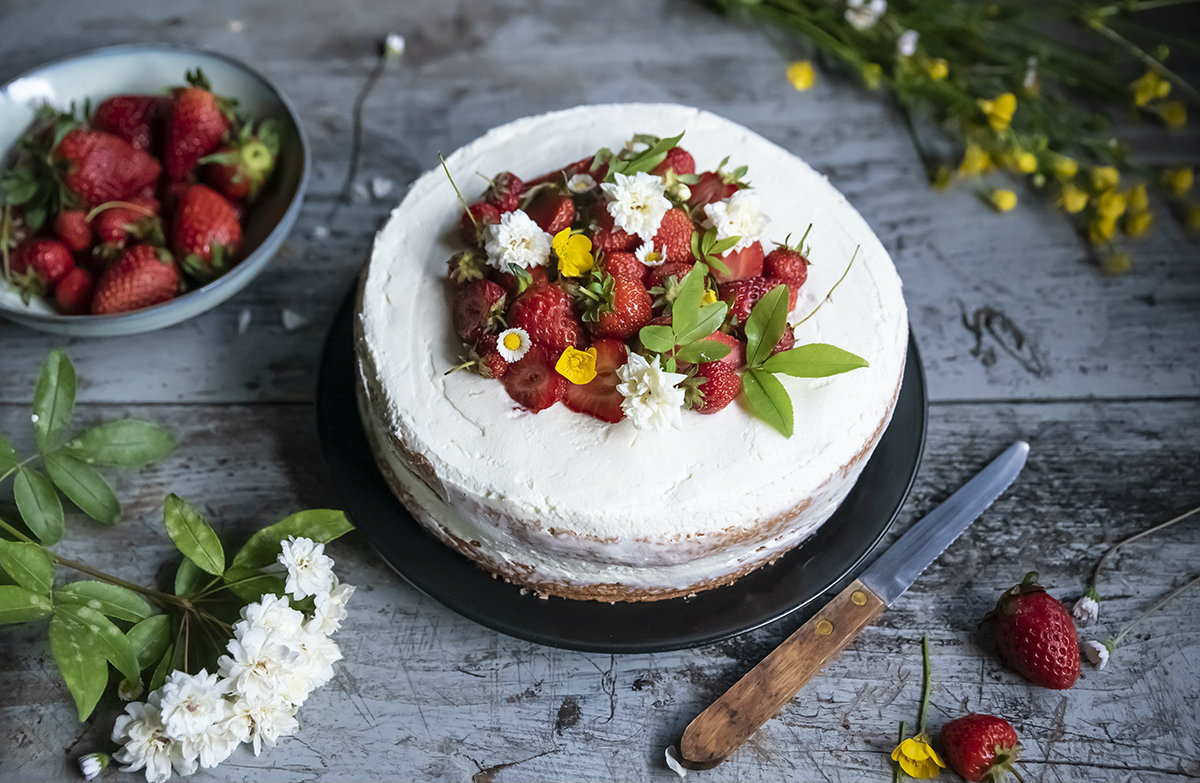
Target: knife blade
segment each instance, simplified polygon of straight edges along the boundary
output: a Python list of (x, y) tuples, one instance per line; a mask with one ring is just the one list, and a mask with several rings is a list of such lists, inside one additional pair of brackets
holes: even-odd
[(708, 769), (720, 763), (796, 695), (798, 691), (869, 624), (890, 606), (961, 533), (1012, 484), (1027, 460), (1029, 443), (1017, 441), (911, 528), (857, 578), (690, 723), (681, 737), (679, 748), (682, 765), (694, 769)]

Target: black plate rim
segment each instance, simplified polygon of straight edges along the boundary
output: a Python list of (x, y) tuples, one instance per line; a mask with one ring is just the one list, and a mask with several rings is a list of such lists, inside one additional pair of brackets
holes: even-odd
[[(397, 517), (406, 519), (423, 539), (436, 545), (428, 553), (438, 559), (444, 554), (447, 564), (467, 565), (483, 578), (488, 574), (426, 532), (393, 494), (374, 463), (358, 413), (353, 385), (357, 374), (353, 337), (355, 286), (351, 288), (333, 318), (322, 349), (315, 403), (319, 439), (324, 459), (348, 516), (388, 566), (416, 589), (455, 612), (487, 628), (512, 637), (552, 647), (585, 652), (623, 654), (665, 652), (713, 644), (762, 628), (806, 607), (861, 567), (894, 523), (913, 488), (924, 453), (928, 422), (928, 398), (925, 372), (911, 327), (905, 371), (895, 413), (879, 445), (893, 432), (901, 405), (915, 402), (907, 395), (918, 394), (916, 416), (915, 449), (905, 463), (909, 469), (883, 524), (870, 537), (868, 544), (836, 570), (836, 578), (821, 578), (822, 587), (779, 603), (773, 610), (716, 629), (656, 638), (603, 638), (541, 627), (514, 617), (494, 616), (477, 609), (469, 599), (473, 592), (422, 577), (395, 552), (384, 537), (384, 528), (368, 509), (369, 503), (379, 501)], [(488, 578), (483, 583), (491, 597), (511, 595), (513, 605), (541, 608), (561, 601), (571, 613), (596, 614), (651, 611), (677, 612), (722, 590), (733, 596), (756, 575), (782, 569), (804, 549), (804, 543), (772, 565), (765, 566), (733, 584), (693, 596), (646, 603), (607, 604), (558, 598), (540, 599), (503, 580)], [(363, 453), (355, 453), (353, 440), (365, 454), (371, 476), (355, 473), (355, 459), (362, 465)], [(350, 373), (340, 373), (348, 361)], [(348, 429), (347, 410), (354, 426)], [(859, 490), (857, 483), (847, 500)], [(872, 460), (879, 456), (878, 446)]]

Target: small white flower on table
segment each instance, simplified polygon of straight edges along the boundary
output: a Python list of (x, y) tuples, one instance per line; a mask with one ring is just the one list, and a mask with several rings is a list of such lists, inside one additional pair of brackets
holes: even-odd
[(615, 227), (638, 236), (644, 241), (650, 241), (657, 232), (662, 219), (672, 206), (666, 196), (662, 178), (643, 172), (638, 172), (632, 176), (619, 173), (614, 174), (615, 182), (602, 184), (601, 188), (609, 199), (607, 208), (614, 221)]
[(735, 192), (729, 199), (712, 203), (705, 206), (706, 224), (716, 228), (718, 240), (734, 237), (740, 237), (738, 241), (729, 251), (734, 252), (748, 247), (760, 239), (770, 222), (769, 218), (763, 213), (759, 196), (752, 189), (742, 189)]
[(110, 763), (110, 757), (104, 753), (89, 753), (79, 758), (79, 762), (81, 773), (86, 781), (90, 781), (95, 779)]
[(551, 247), (551, 236), (540, 228), (536, 222), (520, 209), (502, 214), (500, 223), (489, 225), (488, 230), (488, 239), (485, 246), (488, 264), (501, 271), (509, 271), (510, 264), (526, 269), (544, 265), (549, 261)]
[(1080, 598), (1075, 604), (1071, 612), (1076, 619), (1082, 621), (1093, 622), (1098, 618), (1099, 604), (1097, 600), (1089, 593)]
[(686, 378), (685, 374), (668, 372), (661, 366), (661, 357), (655, 356), (652, 362), (636, 353), (631, 353), (626, 363), (616, 371), (620, 382), (616, 388), (624, 397), (620, 407), (636, 428), (658, 430), (680, 426), (682, 421), (681, 415), (685, 399), (685, 391), (677, 385)]
[(1096, 640), (1086, 640), (1082, 649), (1089, 662), (1099, 670), (1104, 669), (1108, 662), (1110, 657), (1110, 651), (1107, 645)]
[(281, 543), (281, 552), (277, 559), (287, 570), (287, 577), (285, 591), (297, 600), (324, 592), (328, 592), (333, 586), (335, 578), (332, 570), (333, 560), (324, 554), (324, 545), (303, 537), (297, 538), (289, 536), (288, 540)]

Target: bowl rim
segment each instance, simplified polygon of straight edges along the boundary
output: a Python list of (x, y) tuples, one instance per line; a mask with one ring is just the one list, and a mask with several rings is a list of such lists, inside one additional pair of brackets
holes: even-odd
[[(308, 138), (295, 106), (274, 81), (243, 61), (224, 53), (202, 48), (166, 42), (162, 43), (129, 43), (109, 45), (63, 55), (40, 63), (0, 83), (0, 92), (5, 92), (15, 83), (54, 66), (99, 55), (163, 52), (178, 54), (197, 54), (224, 61), (260, 81), (279, 101), (288, 115), (299, 139), (301, 173), (293, 195), (287, 207), (257, 248), (226, 273), (207, 283), (166, 302), (126, 313), (69, 315), (60, 313), (43, 313), (10, 307), (0, 300), (0, 313), (19, 316), (22, 320), (54, 324), (115, 324), (125, 321), (141, 320), (149, 313), (163, 313), (186, 300), (190, 303), (213, 292), (226, 289), (246, 274), (253, 276), (261, 270), (261, 265), (249, 263), (263, 248), (282, 241), (290, 231), (301, 208), (311, 177), (311, 156)], [(6, 147), (0, 153), (0, 161), (6, 158), (11, 147)], [(187, 320), (211, 308), (206, 308), (181, 320)]]

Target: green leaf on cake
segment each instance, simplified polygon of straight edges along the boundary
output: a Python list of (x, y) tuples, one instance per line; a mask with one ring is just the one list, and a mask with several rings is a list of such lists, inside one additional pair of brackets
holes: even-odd
[(779, 341), (785, 328), (788, 311), (789, 293), (786, 285), (780, 284), (763, 296), (754, 306), (745, 324), (745, 333), (747, 341), (746, 363), (750, 367), (757, 367), (767, 359)]
[(57, 447), (58, 442), (70, 421), (74, 410), (76, 390), (76, 378), (74, 369), (65, 353), (56, 349), (48, 355), (40, 371), (34, 394), (32, 421), (36, 444), (39, 450), (45, 452)]
[(108, 525), (115, 524), (120, 514), (120, 505), (108, 481), (88, 464), (64, 452), (55, 452), (44, 455), (45, 466), (51, 480), (70, 500), (92, 519)]
[(62, 537), (64, 516), (62, 505), (54, 486), (44, 474), (30, 468), (19, 468), (14, 481), (14, 496), (18, 511), (27, 526), (40, 542), (47, 545), (57, 543)]
[(793, 408), (789, 394), (778, 379), (769, 372), (762, 369), (748, 369), (743, 375), (743, 395), (752, 412), (787, 437), (791, 437), (793, 433)]
[(164, 506), (164, 523), (170, 537), (180, 551), (200, 569), (212, 575), (219, 576), (225, 571), (225, 561), (223, 548), (215, 531), (205, 523), (200, 512), (173, 493), (167, 497)]
[(0, 539), (0, 567), (17, 585), (40, 595), (48, 595), (52, 587), (54, 575), (54, 564), (50, 557), (42, 547), (36, 544), (11, 541)]
[(658, 353), (667, 353), (675, 347), (674, 336), (671, 326), (665, 325), (652, 324), (644, 327), (639, 331), (639, 337), (644, 347), (651, 351)]
[(611, 182), (617, 172), (628, 176), (641, 172), (648, 172), (660, 164), (666, 157), (668, 151), (678, 145), (684, 134), (680, 134), (673, 137), (659, 139), (653, 143), (649, 143), (650, 137), (635, 137), (635, 141), (650, 144), (647, 148), (626, 159), (614, 158), (609, 161), (610, 167), (606, 178)]
[(733, 349), (726, 343), (715, 340), (699, 340), (683, 346), (675, 353), (679, 361), (695, 364), (717, 361), (728, 355)]
[(153, 609), (141, 596), (131, 590), (120, 586), (92, 580), (83, 580), (68, 584), (55, 591), (56, 602), (61, 605), (77, 605), (86, 606), (114, 619), (137, 623), (152, 615)]
[(770, 357), (763, 363), (763, 369), (773, 373), (780, 373), (797, 377), (815, 378), (826, 377), (869, 366), (866, 359), (832, 345), (819, 343), (814, 343), (796, 347)]
[(119, 466), (142, 466), (158, 460), (168, 455), (175, 447), (175, 437), (170, 431), (152, 422), (134, 419), (127, 419), (105, 423), (87, 431), (70, 441), (64, 448), (73, 455), (87, 462)]
[(701, 303), (703, 298), (704, 288), (704, 279), (709, 269), (702, 263), (696, 263), (681, 281), (672, 309), (672, 328), (679, 344), (678, 336), (691, 330), (699, 320)]
[(49, 615), (52, 610), (52, 605), (50, 600), (47, 596), (16, 585), (0, 585), (0, 625), (19, 623)]

